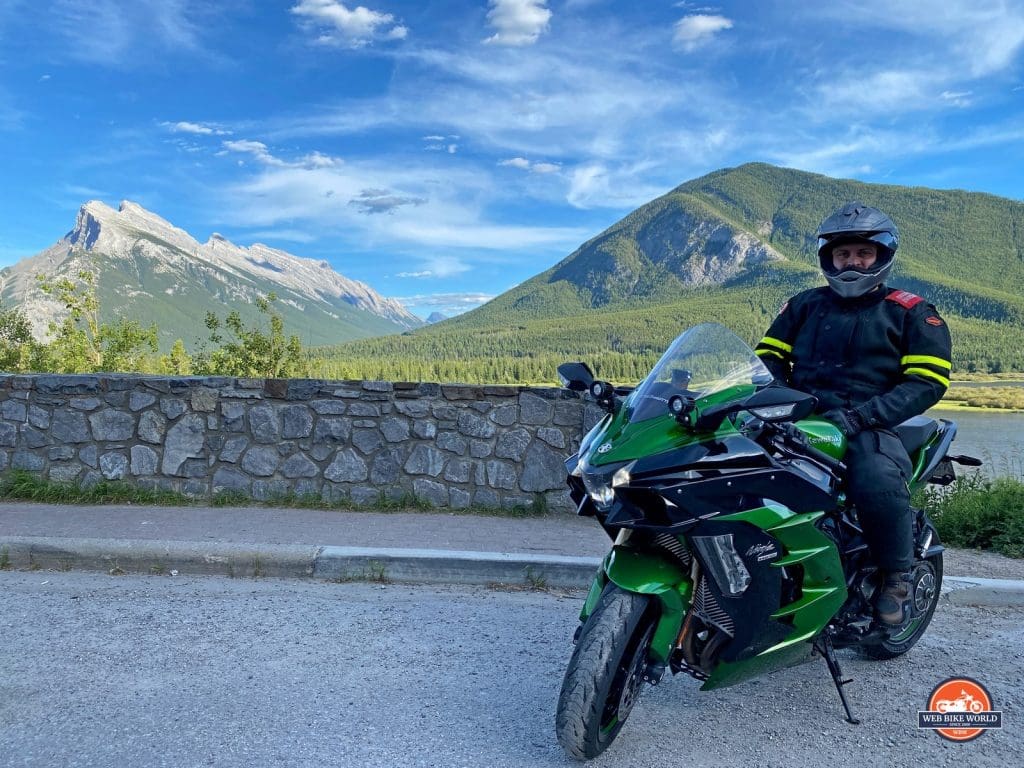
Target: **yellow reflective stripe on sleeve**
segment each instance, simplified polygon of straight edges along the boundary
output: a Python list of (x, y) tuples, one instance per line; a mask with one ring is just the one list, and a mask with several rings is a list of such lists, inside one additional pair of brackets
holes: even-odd
[(909, 375), (911, 374), (918, 375), (933, 379), (948, 388), (950, 384), (950, 380), (930, 370), (922, 368), (908, 368), (904, 370), (904, 375)]
[(760, 341), (758, 345), (765, 345), (778, 348), (779, 349), (786, 353), (791, 353), (793, 349), (792, 345), (786, 343), (780, 340), (771, 337), (765, 336)]
[(759, 356), (771, 355), (777, 357), (782, 360), (786, 360), (783, 354), (774, 350), (766, 349), (760, 349), (755, 352)]
[(951, 371), (951, 362), (937, 357), (925, 355), (908, 355), (901, 358), (901, 365), (906, 365), (915, 363), (931, 365)]

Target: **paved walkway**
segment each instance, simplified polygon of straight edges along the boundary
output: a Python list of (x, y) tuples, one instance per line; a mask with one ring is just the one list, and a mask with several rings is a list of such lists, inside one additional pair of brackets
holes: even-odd
[[(572, 587), (587, 586), (610, 541), (595, 521), (568, 514), (531, 518), (518, 518), (438, 512), (361, 512), (253, 507), (167, 507), (130, 505), (92, 506), (9, 502), (0, 504), (0, 566), (19, 568), (98, 569), (116, 572), (193, 573), (344, 579), (381, 579), (435, 583), (512, 583)], [(986, 553), (949, 550), (945, 559), (947, 586), (954, 589), (957, 603), (980, 599), (987, 604), (1024, 605), (1024, 562)]]

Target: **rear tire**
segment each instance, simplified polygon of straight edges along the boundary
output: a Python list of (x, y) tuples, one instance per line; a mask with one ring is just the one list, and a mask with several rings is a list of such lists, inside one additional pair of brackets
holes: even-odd
[(864, 657), (879, 660), (887, 660), (895, 658), (909, 651), (925, 632), (932, 618), (940, 597), (943, 572), (942, 552), (940, 552), (925, 560), (915, 563), (914, 575), (915, 609), (916, 615), (908, 624), (904, 630), (879, 644), (857, 646), (858, 653)]
[(610, 583), (605, 589), (594, 611), (584, 624), (568, 666), (559, 698), (555, 724), (558, 740), (569, 756), (580, 760), (592, 759), (605, 750), (614, 740), (640, 695), (656, 621), (650, 596), (625, 591)]

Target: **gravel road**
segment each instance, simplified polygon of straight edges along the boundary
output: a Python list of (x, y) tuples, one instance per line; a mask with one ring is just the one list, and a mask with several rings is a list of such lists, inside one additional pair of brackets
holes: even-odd
[[(554, 740), (552, 716), (583, 594), (365, 584), (157, 576), (115, 577), (86, 573), (0, 572), (0, 763), (6, 766), (488, 766), (573, 766)], [(698, 693), (698, 682), (679, 676), (646, 693), (613, 748), (589, 765), (600, 766), (921, 766), (1018, 766), (1024, 747), (1021, 717), (1024, 701), (1024, 611), (943, 605), (926, 637), (908, 656), (890, 663), (866, 662), (841, 652), (845, 672), (856, 680), (846, 689), (863, 725), (849, 725), (821, 660), (718, 692)], [(954, 744), (916, 728), (916, 714), (935, 685), (954, 674), (974, 677), (989, 688), (1006, 725), (966, 744)]]

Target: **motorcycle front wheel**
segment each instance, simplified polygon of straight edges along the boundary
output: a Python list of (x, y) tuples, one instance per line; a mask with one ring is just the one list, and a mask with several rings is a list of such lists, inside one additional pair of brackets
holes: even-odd
[(878, 644), (859, 646), (856, 650), (863, 656), (878, 660), (888, 660), (906, 653), (923, 635), (929, 625), (940, 598), (943, 570), (942, 552), (916, 563), (914, 571), (914, 596), (913, 617), (904, 629)]
[(590, 759), (602, 753), (617, 736), (640, 695), (656, 621), (650, 596), (625, 591), (609, 582), (594, 611), (583, 626), (563, 681), (556, 716), (556, 732), (559, 743), (570, 756), (582, 760)]

